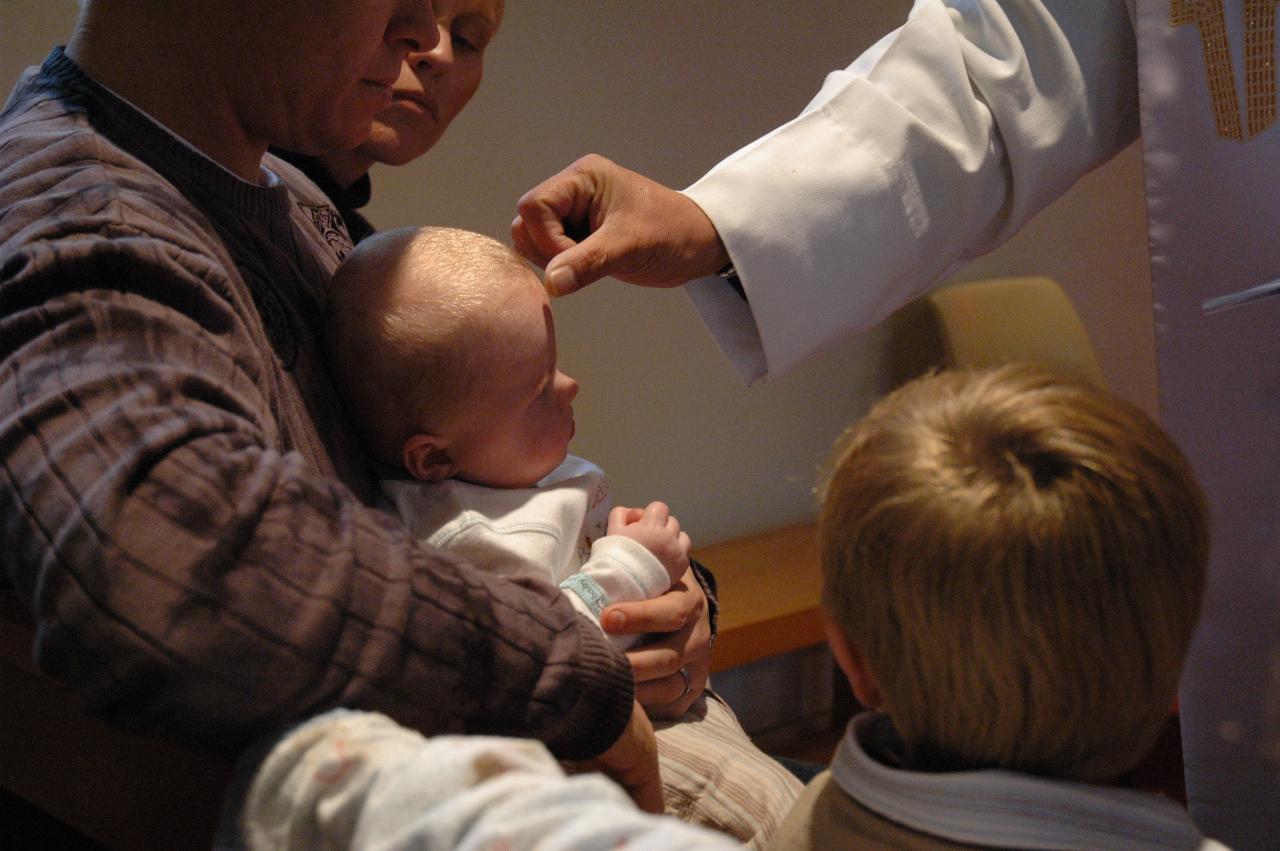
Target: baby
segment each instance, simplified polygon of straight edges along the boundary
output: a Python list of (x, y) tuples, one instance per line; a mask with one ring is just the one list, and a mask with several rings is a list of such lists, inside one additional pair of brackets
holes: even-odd
[[(576, 608), (596, 621), (608, 604), (658, 597), (687, 571), (690, 540), (662, 502), (642, 508), (609, 507), (607, 483), (599, 467), (567, 453), (575, 428), (572, 403), (580, 388), (575, 380), (557, 369), (555, 332), (550, 305), (537, 276), (512, 250), (482, 235), (454, 229), (424, 228), (382, 232), (362, 242), (335, 274), (326, 319), (330, 363), (341, 395), (375, 460), (398, 474), (383, 481), (383, 493), (417, 538), (455, 553), (473, 564), (508, 576), (536, 576), (559, 584)], [(634, 642), (636, 636), (614, 636), (622, 647)]]
[[(331, 366), (344, 401), (372, 454), (389, 472), (382, 492), (416, 538), (457, 554), (473, 564), (510, 576), (536, 577), (559, 584), (571, 603), (597, 623), (605, 605), (659, 596), (687, 572), (690, 542), (664, 504), (655, 502), (644, 509), (609, 508), (607, 483), (598, 467), (566, 454), (574, 430), (573, 403), (578, 383), (557, 369), (554, 325), (548, 300), (538, 278), (513, 251), (486, 237), (458, 230), (427, 228), (387, 232), (368, 238), (345, 260), (334, 279), (326, 317)], [(655, 724), (666, 811), (734, 836), (750, 848), (763, 847), (801, 789), (795, 777), (753, 745), (728, 706), (706, 688), (680, 718)], [(611, 636), (623, 648), (638, 641), (638, 636)], [(692, 686), (689, 672), (680, 668), (686, 695)]]

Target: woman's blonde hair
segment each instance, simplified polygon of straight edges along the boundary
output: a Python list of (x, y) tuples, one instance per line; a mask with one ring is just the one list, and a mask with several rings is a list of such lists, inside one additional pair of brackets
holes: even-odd
[(824, 488), (819, 532), (826, 610), (878, 679), (884, 704), (915, 765), (943, 767), (1000, 767), (1080, 780), (1114, 779), (1149, 751), (1170, 709), (1205, 583), (1209, 538), (1206, 502), (1187, 462), (1168, 436), (1139, 409), (1080, 381), (1017, 365), (984, 372), (948, 372), (917, 379), (884, 399), (839, 441)]

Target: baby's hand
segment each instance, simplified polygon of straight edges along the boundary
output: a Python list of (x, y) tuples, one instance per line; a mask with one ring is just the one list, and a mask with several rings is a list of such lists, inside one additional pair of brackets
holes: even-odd
[(607, 534), (627, 536), (646, 547), (662, 564), (669, 576), (672, 583), (679, 581), (689, 567), (689, 554), (691, 543), (687, 534), (681, 531), (679, 523), (675, 517), (670, 515), (668, 505), (655, 501), (642, 510), (620, 506), (614, 508), (608, 517)]

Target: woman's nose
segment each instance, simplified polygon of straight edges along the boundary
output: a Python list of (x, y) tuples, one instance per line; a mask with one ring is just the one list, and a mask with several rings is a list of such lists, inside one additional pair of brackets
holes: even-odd
[(435, 20), (432, 5), (421, 0), (402, 0), (403, 8), (399, 10), (388, 26), (385, 38), (388, 43), (402, 43), (407, 45), (411, 53), (433, 50), (440, 35), (439, 27)]
[(454, 59), (452, 47), (452, 35), (441, 25), (437, 25), (438, 41), (428, 49), (413, 51), (408, 54), (406, 61), (416, 70), (425, 66), (437, 70), (452, 63)]

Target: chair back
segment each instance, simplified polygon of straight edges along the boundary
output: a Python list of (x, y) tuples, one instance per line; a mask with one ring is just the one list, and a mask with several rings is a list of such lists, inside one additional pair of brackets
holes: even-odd
[(903, 307), (890, 320), (888, 371), (895, 386), (934, 368), (951, 367), (980, 368), (1025, 361), (1086, 379), (1105, 389), (1107, 384), (1088, 336), (1069, 298), (1055, 281), (1047, 277), (1010, 277), (973, 281), (940, 288)]

